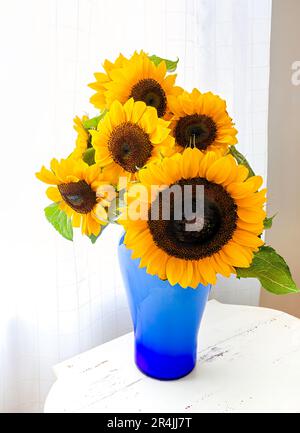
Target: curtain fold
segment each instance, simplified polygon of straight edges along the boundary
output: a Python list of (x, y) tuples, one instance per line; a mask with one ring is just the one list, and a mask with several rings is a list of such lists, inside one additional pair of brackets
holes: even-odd
[[(89, 0), (12, 0), (1, 3), (0, 42), (3, 65), (0, 70), (2, 137), (2, 164), (0, 175), (2, 202), (0, 214), (1, 246), (0, 327), (0, 411), (37, 412), (42, 410), (44, 401), (54, 378), (51, 368), (56, 363), (129, 331), (131, 326), (126, 300), (117, 264), (116, 249), (121, 230), (118, 226), (109, 227), (95, 246), (77, 235), (72, 243), (61, 238), (43, 217), (43, 208), (49, 204), (44, 194), (45, 187), (34, 178), (34, 174), (53, 157), (62, 158), (71, 152), (75, 139), (72, 123), (73, 116), (96, 113), (89, 103), (91, 92), (86, 85), (93, 80), (93, 71), (99, 71), (105, 58), (114, 59), (120, 51), (129, 56), (137, 48), (171, 59), (179, 58), (178, 83), (190, 90), (195, 86), (204, 91), (210, 90), (227, 99), (229, 112), (235, 120), (239, 131), (240, 149), (251, 159), (256, 170), (265, 176), (267, 144), (266, 140), (269, 36), (271, 0)], [(253, 280), (243, 283), (222, 279), (212, 294), (225, 302), (255, 303), (259, 288)]]

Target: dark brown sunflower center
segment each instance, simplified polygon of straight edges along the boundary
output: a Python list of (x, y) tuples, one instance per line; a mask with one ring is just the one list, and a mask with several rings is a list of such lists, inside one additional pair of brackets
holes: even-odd
[(58, 185), (58, 188), (65, 202), (74, 210), (79, 213), (85, 214), (90, 212), (93, 208), (96, 203), (96, 192), (91, 189), (91, 187), (84, 181), (82, 180), (78, 182), (74, 182)]
[(183, 147), (188, 147), (186, 146), (192, 145), (196, 146), (199, 150), (204, 150), (215, 141), (217, 134), (217, 128), (215, 123), (211, 117), (205, 115), (197, 114), (188, 115), (179, 119), (175, 128), (175, 136), (177, 143)]
[(111, 134), (108, 145), (111, 154), (114, 161), (125, 169), (126, 171), (134, 173), (140, 168), (143, 167), (151, 155), (152, 149), (152, 145), (148, 135), (145, 131), (137, 125), (129, 122), (125, 122), (115, 128)]
[[(231, 197), (222, 186), (210, 182), (203, 178), (196, 178), (192, 179), (183, 179), (175, 184), (181, 186), (181, 194), (182, 218), (178, 219), (174, 210), (175, 199), (175, 194), (170, 194), (170, 220), (163, 219), (164, 193), (159, 193), (149, 210), (149, 214), (148, 225), (153, 238), (157, 246), (166, 252), (171, 256), (187, 260), (198, 260), (212, 255), (220, 250), (231, 238), (236, 227), (237, 216), (235, 203)], [(201, 198), (197, 197), (199, 191), (196, 187), (198, 184), (204, 186), (204, 202), (201, 208), (201, 212), (197, 216), (196, 209), (196, 200)], [(159, 218), (155, 220), (151, 218), (151, 208), (154, 206), (159, 209)], [(185, 185), (191, 185), (191, 193), (186, 194)], [(185, 206), (185, 200), (191, 200), (193, 206)], [(185, 211), (186, 207), (192, 209), (191, 216)]]
[(132, 87), (130, 97), (133, 97), (134, 101), (142, 101), (146, 103), (146, 105), (151, 106), (156, 108), (159, 117), (163, 117), (166, 112), (167, 104), (166, 94), (165, 93), (161, 86), (156, 80), (152, 79), (142, 79)]

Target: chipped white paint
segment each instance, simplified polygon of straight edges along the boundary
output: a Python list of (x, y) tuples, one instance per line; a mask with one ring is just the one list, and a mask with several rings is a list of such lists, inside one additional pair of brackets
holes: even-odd
[(221, 304), (215, 301), (210, 301), (207, 306), (198, 340), (198, 362), (194, 371), (189, 375), (177, 381), (164, 382), (145, 377), (135, 366), (133, 360), (133, 333), (123, 336), (55, 366), (54, 370), (58, 380), (53, 386), (48, 396), (45, 406), (45, 412), (218, 412), (300, 412), (300, 320), (284, 313), (264, 308)]

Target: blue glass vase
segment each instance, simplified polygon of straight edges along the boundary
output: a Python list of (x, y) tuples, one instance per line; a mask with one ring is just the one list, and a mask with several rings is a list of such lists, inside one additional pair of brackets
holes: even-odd
[(145, 268), (139, 268), (139, 259), (131, 259), (132, 251), (127, 249), (123, 242), (124, 236), (122, 236), (119, 245), (119, 259), (121, 271), (126, 289), (134, 328), (135, 342), (135, 361), (138, 368), (147, 375), (162, 380), (168, 380), (177, 379), (186, 375), (195, 368), (197, 353), (197, 336), (201, 320), (207, 301), (211, 286), (198, 285), (197, 289), (188, 288), (184, 289), (178, 285), (173, 286), (167, 281), (160, 280), (157, 276), (148, 275)]

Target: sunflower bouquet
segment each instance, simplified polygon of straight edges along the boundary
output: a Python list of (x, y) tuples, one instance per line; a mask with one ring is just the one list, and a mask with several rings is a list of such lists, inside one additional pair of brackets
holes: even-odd
[[(146, 269), (147, 273), (168, 281), (172, 285), (178, 284), (183, 288), (216, 283), (217, 275), (258, 278), (265, 289), (277, 294), (284, 294), (298, 291), (286, 262), (272, 247), (264, 245), (263, 231), (272, 227), (273, 217), (268, 218), (265, 211), (266, 189), (262, 187), (263, 179), (255, 174), (246, 159), (237, 149), (237, 131), (229, 114), (224, 100), (210, 92), (203, 93), (196, 89), (189, 93), (175, 84), (177, 63), (140, 51), (127, 58), (121, 55), (113, 62), (105, 60), (102, 72), (95, 73), (95, 81), (89, 86), (95, 91), (90, 101), (99, 112), (97, 116), (90, 118), (86, 115), (74, 118), (74, 127), (77, 133), (76, 147), (68, 157), (60, 161), (53, 159), (48, 170), (45, 166), (35, 175), (42, 181), (50, 185), (45, 193), (52, 202), (45, 210), (46, 219), (68, 240), (73, 240), (73, 227), (78, 227), (94, 244), (108, 223), (121, 224), (125, 229), (124, 244), (132, 253), (132, 259), (140, 259), (139, 266)], [(198, 195), (202, 199), (199, 214), (194, 213)], [(189, 198), (190, 210), (185, 213), (185, 203)], [(167, 201), (168, 212), (163, 208)]]

